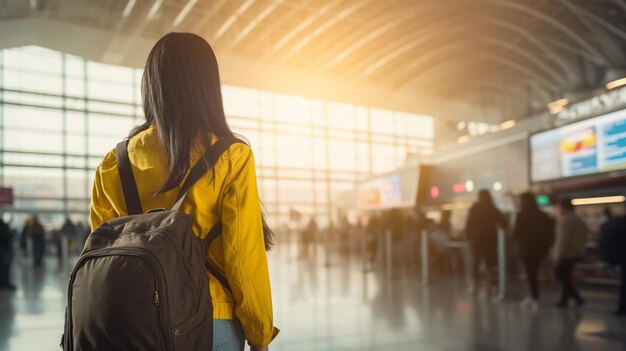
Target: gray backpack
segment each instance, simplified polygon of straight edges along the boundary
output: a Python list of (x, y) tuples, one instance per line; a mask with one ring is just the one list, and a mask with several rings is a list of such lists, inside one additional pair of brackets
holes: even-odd
[(70, 276), (64, 335), (61, 342), (63, 350), (211, 350), (213, 330), (212, 305), (207, 276), (207, 269), (229, 290), (227, 279), (205, 260), (211, 242), (221, 233), (221, 222), (212, 228), (205, 239), (199, 239), (192, 230), (193, 218), (180, 210), (186, 195), (197, 180), (204, 176), (228, 147), (239, 140), (232, 137), (220, 140), (207, 151), (205, 162), (201, 159), (190, 171), (180, 190), (176, 203), (171, 210), (159, 209), (143, 212), (132, 172), (127, 150), (127, 140), (117, 145), (116, 154), (124, 196), (129, 215), (104, 222), (90, 234), (83, 251)]

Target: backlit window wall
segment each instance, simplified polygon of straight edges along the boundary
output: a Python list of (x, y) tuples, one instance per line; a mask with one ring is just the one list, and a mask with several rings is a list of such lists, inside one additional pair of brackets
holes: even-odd
[[(103, 64), (39, 47), (29, 47), (0, 50), (0, 186), (14, 187), (15, 205), (2, 210), (18, 214), (39, 213), (48, 223), (59, 222), (67, 212), (76, 218), (86, 219), (94, 171), (102, 156), (142, 120), (140, 90), (141, 70)], [(373, 174), (386, 172), (402, 166), (407, 156), (432, 153), (433, 144), (433, 122), (431, 117), (279, 94), (225, 85), (223, 89), (224, 103), (229, 122), (234, 131), (248, 139), (255, 153), (261, 197), (274, 225), (289, 221), (289, 214), (293, 209), (307, 216), (314, 213), (324, 220), (333, 214), (333, 200), (344, 191), (353, 189), (356, 182)]]

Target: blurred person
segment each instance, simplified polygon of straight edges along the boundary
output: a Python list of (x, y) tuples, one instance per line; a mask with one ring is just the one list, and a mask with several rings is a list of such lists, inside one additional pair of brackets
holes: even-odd
[(562, 287), (562, 295), (555, 307), (567, 307), (570, 299), (574, 299), (578, 307), (584, 305), (585, 301), (580, 295), (572, 281), (571, 275), (575, 265), (584, 255), (586, 250), (587, 236), (588, 230), (586, 224), (574, 211), (574, 206), (569, 199), (562, 199), (559, 203), (558, 209), (559, 215), (556, 228), (556, 241), (554, 247), (554, 258), (556, 263), (555, 270), (555, 276)]
[(28, 241), (30, 240), (27, 229), (32, 223), (33, 220), (32, 217), (27, 217), (23, 224), (19, 240), (19, 244), (21, 253), (23, 258), (27, 258), (29, 253), (28, 250)]
[(77, 234), (76, 227), (69, 217), (66, 218), (61, 228), (58, 232), (57, 239), (57, 247), (58, 251), (59, 263), (61, 263), (62, 253), (62, 243), (64, 238), (66, 239), (67, 245), (68, 254), (74, 251), (74, 246), (76, 245), (75, 241)]
[(385, 231), (389, 231), (391, 235), (392, 246), (391, 251), (393, 259), (394, 265), (404, 264), (408, 254), (406, 245), (402, 245), (405, 238), (405, 225), (403, 216), (399, 209), (393, 208), (386, 212), (384, 221)]
[[(274, 327), (270, 284), (266, 253), (272, 245), (272, 233), (263, 216), (257, 187), (254, 157), (250, 146), (244, 143), (235, 143), (213, 164), (201, 184), (191, 189), (182, 208), (193, 217), (195, 235), (203, 238), (219, 220), (222, 224), (221, 239), (211, 246), (207, 255), (209, 263), (216, 269), (210, 276), (210, 287), (213, 304), (213, 349), (222, 351), (243, 350), (246, 339), (252, 351), (266, 350), (279, 331)], [(149, 54), (142, 79), (142, 97), (146, 121), (129, 134), (128, 152), (140, 198), (144, 208), (170, 208), (175, 203), (178, 191), (190, 168), (196, 162), (211, 162), (203, 156), (220, 138), (235, 138), (225, 118), (217, 62), (214, 52), (207, 42), (199, 36), (188, 33), (169, 33), (158, 41)], [(106, 155), (97, 168), (94, 182), (91, 209), (91, 225), (94, 229), (107, 220), (126, 215), (127, 211), (119, 177), (115, 148)], [(218, 279), (215, 273), (220, 273), (224, 279)]]
[(430, 248), (429, 255), (432, 267), (435, 273), (443, 273), (445, 267), (450, 260), (454, 259), (454, 253), (449, 250), (447, 246), (448, 243), (451, 239), (451, 224), (450, 220), (451, 212), (446, 210), (441, 212), (439, 222), (436, 223), (432, 222), (429, 226), (431, 229), (429, 235), (429, 246)]
[(519, 257), (525, 270), (531, 296), (523, 300), (522, 305), (524, 307), (538, 308), (539, 292), (538, 271), (541, 263), (548, 253), (555, 240), (555, 221), (540, 209), (532, 192), (527, 192), (520, 195), (521, 208), (516, 217), (513, 232), (513, 238), (518, 245), (519, 251)]
[(347, 214), (342, 214), (339, 219), (339, 224), (336, 229), (336, 233), (338, 240), (340, 244), (339, 249), (340, 247), (340, 252), (344, 255), (349, 254), (349, 245), (350, 235), (353, 227), (349, 220)]
[(486, 270), (486, 285), (489, 291), (491, 283), (491, 273), (497, 263), (498, 228), (504, 229), (507, 225), (505, 217), (502, 214), (494, 205), (491, 195), (488, 190), (483, 189), (478, 192), (478, 201), (471, 208), (466, 222), (465, 231), (473, 253), (473, 284), (470, 288), (471, 291), (476, 291), (479, 281), (480, 269), (481, 263), (485, 262)]
[(610, 266), (619, 266), (620, 274), (620, 286), (617, 310), (613, 313), (618, 316), (626, 316), (626, 215), (612, 217), (600, 227), (598, 238), (598, 248), (601, 256)]
[(379, 244), (381, 235), (383, 231), (383, 225), (381, 216), (378, 214), (373, 214), (370, 218), (365, 230), (366, 249), (367, 255), (367, 261), (370, 267), (372, 267), (376, 261), (379, 249)]
[(76, 225), (76, 244), (74, 253), (76, 254), (80, 254), (81, 253), (84, 246), (85, 241), (90, 231), (88, 227), (86, 227), (82, 221), (78, 221)]
[(311, 247), (313, 247), (313, 254), (315, 257), (315, 245), (314, 241), (318, 230), (318, 226), (316, 221), (315, 216), (312, 216), (309, 221), (306, 227), (302, 231), (301, 238), (302, 236), (301, 251), (301, 256), (306, 258), (310, 256)]
[(37, 267), (42, 267), (43, 263), (43, 259), (45, 252), (45, 230), (43, 226), (40, 222), (37, 215), (34, 215), (29, 223), (24, 230), (24, 235), (32, 241), (33, 252), (34, 266)]
[(0, 215), (0, 289), (16, 290), (16, 286), (11, 283), (10, 275), (10, 271), (13, 255), (13, 233), (7, 223), (3, 219)]

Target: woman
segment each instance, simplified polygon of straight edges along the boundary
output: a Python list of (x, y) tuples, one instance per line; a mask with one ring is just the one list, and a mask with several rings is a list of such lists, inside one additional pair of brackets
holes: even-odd
[[(146, 121), (130, 133), (128, 152), (143, 209), (172, 207), (181, 184), (191, 166), (197, 162), (206, 150), (220, 138), (233, 137), (224, 114), (216, 57), (208, 43), (197, 35), (186, 33), (169, 33), (159, 40), (149, 54), (142, 80), (142, 96)], [(270, 285), (265, 251), (271, 244), (271, 231), (264, 225), (257, 188), (253, 154), (248, 144), (235, 143), (218, 160), (205, 179), (191, 189), (182, 209), (194, 217), (194, 231), (197, 236), (203, 236), (219, 221), (223, 222), (222, 240), (215, 240), (208, 253), (208, 261), (225, 275), (232, 290), (232, 295), (213, 275), (209, 276), (214, 312), (213, 350), (244, 350), (244, 337), (254, 351), (268, 350), (268, 345), (279, 332), (273, 325)], [(91, 227), (96, 228), (104, 221), (127, 214), (114, 149), (103, 159), (96, 172), (91, 205)]]
[(538, 208), (534, 194), (530, 192), (525, 192), (520, 197), (520, 211), (517, 215), (513, 233), (513, 237), (517, 241), (519, 249), (519, 256), (525, 270), (530, 291), (530, 296), (522, 301), (522, 306), (537, 309), (539, 296), (538, 271), (541, 261), (544, 259), (553, 243), (555, 235), (554, 231), (555, 224), (553, 219)]

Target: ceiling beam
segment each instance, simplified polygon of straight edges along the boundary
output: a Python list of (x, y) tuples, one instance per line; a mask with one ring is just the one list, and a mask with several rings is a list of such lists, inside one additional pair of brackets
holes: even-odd
[[(410, 30), (416, 30), (424, 25), (423, 17), (433, 18), (435, 10), (444, 10), (440, 2), (428, 2), (417, 8), (401, 8), (386, 12), (374, 18), (375, 22), (371, 23), (371, 27), (376, 29), (372, 31), (367, 28), (363, 31), (356, 31), (349, 37), (337, 44), (340, 49), (339, 53), (333, 53), (331, 57), (328, 57), (321, 63), (311, 65), (316, 67), (318, 71), (324, 71), (331, 70), (339, 63), (350, 56), (355, 54), (359, 50), (369, 45), (374, 42), (382, 36), (406, 24), (413, 24)], [(450, 15), (449, 11), (445, 11), (447, 16)]]
[(575, 73), (568, 65), (569, 56), (562, 55), (550, 45), (548, 45), (539, 37), (522, 25), (519, 25), (514, 22), (510, 22), (498, 19), (487, 18), (486, 21), (498, 27), (497, 29), (505, 29), (516, 33), (521, 36), (538, 49), (559, 69), (560, 73), (563, 77), (567, 77), (567, 81), (573, 80)]
[(212, 8), (206, 12), (202, 18), (193, 28), (192, 32), (200, 34), (205, 32), (204, 28), (205, 28), (216, 13), (220, 11), (225, 4), (226, 4), (227, 0), (218, 0)]
[(214, 43), (220, 40), (221, 37), (226, 33), (239, 17), (244, 13), (254, 4), (256, 0), (244, 0), (234, 13), (227, 18), (225, 22), (221, 25), (211, 37), (210, 42)]
[(243, 40), (263, 21), (279, 6), (285, 1), (283, 0), (276, 0), (269, 2), (267, 6), (251, 21), (237, 34), (235, 38), (226, 44), (223, 48), (224, 51), (229, 51), (236, 46)]
[(602, 62), (606, 64), (606, 57), (595, 55), (599, 51), (586, 39), (567, 26), (557, 20), (557, 19), (539, 11), (527, 5), (511, 0), (489, 0), (489, 3), (498, 6), (510, 9), (519, 13), (523, 13), (533, 17), (549, 25), (565, 35), (578, 44), (577, 50), (582, 51)]
[(547, 80), (543, 77), (517, 62), (501, 57), (495, 55), (482, 52), (471, 52), (466, 55), (457, 57), (447, 60), (443, 60), (433, 65), (428, 69), (409, 79), (398, 88), (401, 90), (409, 90), (416, 85), (424, 86), (428, 86), (438, 81), (447, 81), (447, 76), (451, 75), (451, 69), (457, 66), (465, 70), (472, 70), (471, 66), (476, 65), (474, 60), (485, 61), (495, 63), (508, 68), (536, 82), (545, 87), (547, 91), (561, 89), (557, 85)]
[(307, 34), (290, 47), (287, 53), (278, 57), (278, 62), (281, 63), (288, 61), (292, 57), (302, 51), (302, 49), (315, 39), (327, 32), (327, 30), (346, 18), (358, 11), (370, 2), (369, 0), (361, 0), (353, 3), (350, 6), (335, 14), (329, 19), (319, 25), (312, 31)]
[[(449, 22), (440, 23), (426, 28), (421, 32), (411, 36), (412, 40), (407, 42), (401, 46), (389, 51), (385, 50), (386, 54), (367, 66), (368, 67), (357, 75), (356, 79), (364, 79), (374, 74), (386, 65), (391, 63), (393, 60), (418, 47), (418, 46), (433, 40), (443, 34), (462, 28), (463, 26), (451, 18)], [(458, 23), (456, 25), (452, 24), (454, 22)]]
[(175, 18), (172, 24), (173, 27), (175, 28), (179, 26), (181, 22), (185, 19), (188, 14), (193, 8), (197, 2), (199, 0), (188, 0), (187, 4), (186, 4)]
[[(593, 33), (594, 41), (601, 48), (608, 60), (607, 64), (611, 65), (614, 63), (623, 61), (623, 54), (620, 49), (616, 47), (615, 43), (606, 31), (601, 30), (601, 28), (591, 23), (589, 19), (593, 20), (596, 18), (590, 18), (588, 12), (582, 11), (582, 9), (568, 1), (562, 0), (558, 0), (560, 4), (561, 4), (577, 17), (583, 25), (587, 28), (590, 33)], [(623, 34), (626, 39), (626, 34), (618, 30), (618, 33)], [(601, 26), (605, 21), (600, 21)]]
[(326, 2), (324, 6), (314, 13), (309, 16), (304, 20), (296, 27), (291, 29), (279, 40), (270, 48), (266, 52), (261, 58), (261, 60), (266, 61), (274, 56), (278, 51), (283, 49), (288, 43), (323, 16), (330, 12), (335, 10), (334, 8), (340, 5), (343, 2), (340, 0), (333, 0), (335, 1)]

